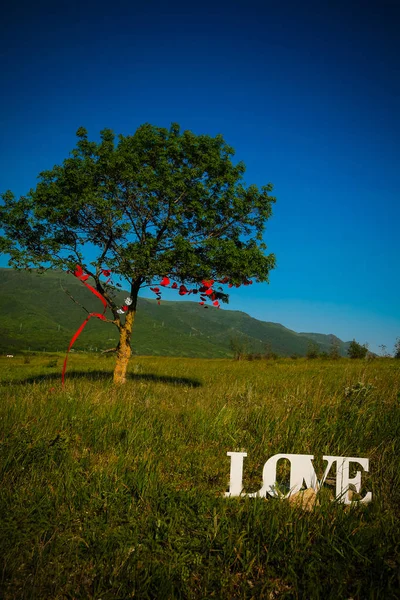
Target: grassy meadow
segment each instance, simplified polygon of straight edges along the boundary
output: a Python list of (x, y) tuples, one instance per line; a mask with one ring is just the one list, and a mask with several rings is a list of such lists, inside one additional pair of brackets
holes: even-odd
[[(400, 598), (400, 361), (392, 359), (358, 360), (289, 359), (245, 361), (150, 357), (133, 358), (128, 383), (120, 389), (112, 385), (113, 357), (75, 353), (69, 359), (65, 389), (60, 386), (62, 355), (0, 357), (0, 599), (11, 599), (209, 599), (264, 598), (268, 600), (299, 598), (344, 600)], [(323, 454), (370, 458), (370, 474), (363, 474), (364, 489), (373, 492), (372, 504), (346, 506), (331, 500), (331, 480), (318, 495), (319, 501), (310, 511), (280, 499), (224, 498), (229, 479), (230, 461), (227, 451), (246, 451), (243, 480), (246, 493), (260, 489), (263, 463), (276, 453), (315, 454), (317, 468)], [(279, 473), (281, 486), (286, 485), (285, 463)]]

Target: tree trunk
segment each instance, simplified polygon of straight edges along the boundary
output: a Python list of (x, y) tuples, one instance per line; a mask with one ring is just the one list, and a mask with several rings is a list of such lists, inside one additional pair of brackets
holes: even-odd
[(131, 354), (131, 335), (136, 313), (138, 295), (142, 281), (142, 279), (138, 278), (132, 283), (130, 296), (132, 301), (128, 308), (125, 318), (125, 323), (118, 325), (120, 336), (119, 342), (117, 348), (117, 355), (113, 378), (114, 384), (118, 384), (118, 385), (126, 383), (126, 374), (129, 361)]
[(121, 325), (119, 329), (120, 333), (120, 337), (117, 349), (117, 354), (116, 363), (113, 376), (113, 380), (115, 384), (122, 384), (126, 383), (126, 373), (131, 353), (131, 335), (135, 314), (136, 311), (130, 310), (129, 311), (126, 316), (124, 325)]

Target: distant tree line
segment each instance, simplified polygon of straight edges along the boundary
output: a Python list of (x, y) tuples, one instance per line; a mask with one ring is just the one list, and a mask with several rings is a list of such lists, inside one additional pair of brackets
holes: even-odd
[[(234, 360), (249, 360), (272, 359), (280, 358), (279, 354), (273, 351), (270, 342), (265, 342), (263, 352), (253, 352), (249, 351), (249, 340), (243, 336), (241, 337), (232, 337), (230, 341), (230, 348), (233, 354)], [(321, 351), (319, 346), (316, 342), (310, 341), (305, 358), (312, 360), (318, 358), (336, 360), (341, 358), (339, 340), (333, 340), (330, 347), (329, 351)], [(352, 359), (374, 358), (377, 356), (368, 351), (368, 343), (360, 344), (354, 338), (347, 351), (347, 356)], [(393, 354), (394, 358), (400, 359), (400, 338), (397, 337)], [(382, 353), (382, 357), (391, 357), (386, 351), (386, 346), (381, 345)], [(299, 355), (294, 354), (289, 357), (295, 359), (299, 358)]]

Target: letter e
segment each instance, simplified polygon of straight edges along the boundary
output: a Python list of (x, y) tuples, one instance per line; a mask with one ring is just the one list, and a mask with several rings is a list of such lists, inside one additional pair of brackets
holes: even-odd
[[(352, 504), (348, 494), (350, 485), (354, 485), (357, 493), (360, 493), (361, 485), (361, 471), (357, 471), (356, 475), (351, 479), (349, 475), (349, 467), (350, 463), (358, 463), (367, 473), (369, 470), (369, 459), (365, 458), (349, 457), (344, 457), (337, 460), (336, 497), (337, 500), (347, 505)], [(369, 503), (372, 499), (372, 493), (368, 492), (359, 502), (364, 503)]]

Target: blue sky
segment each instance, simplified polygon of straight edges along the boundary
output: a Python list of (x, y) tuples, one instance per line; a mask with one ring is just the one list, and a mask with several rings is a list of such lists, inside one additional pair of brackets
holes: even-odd
[(127, 135), (145, 122), (164, 127), (175, 121), (197, 133), (222, 134), (247, 166), (246, 182), (261, 185), (272, 181), (277, 202), (265, 236), (269, 251), (276, 253), (277, 269), (271, 273), (270, 283), (232, 291), (230, 307), (267, 321), (279, 322), (296, 331), (334, 333), (344, 340), (355, 338), (375, 350), (383, 343), (391, 350), (400, 331), (399, 224), (400, 45), (399, 40), (400, 6), (396, 0), (332, 2), (204, 2), (200, 3), (150, 2), (44, 3), (9, 6), (0, 26), (0, 65), (2, 76), (0, 162), (0, 192), (10, 188), (19, 196), (35, 185), (38, 172), (61, 162), (75, 145), (75, 131), (82, 124), (94, 139), (105, 126)]

